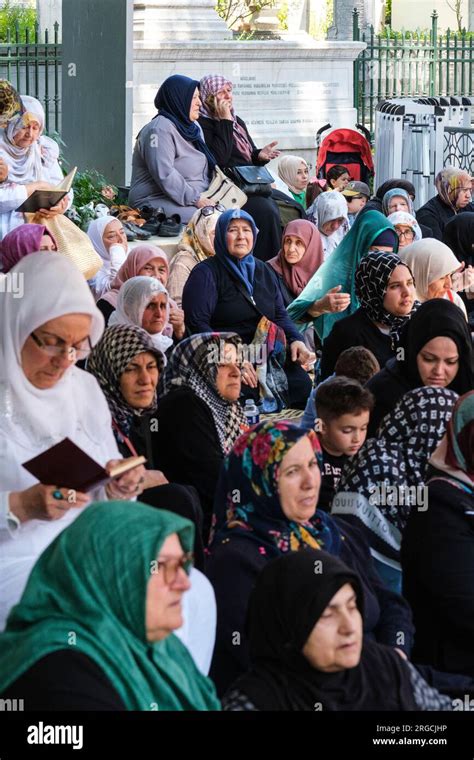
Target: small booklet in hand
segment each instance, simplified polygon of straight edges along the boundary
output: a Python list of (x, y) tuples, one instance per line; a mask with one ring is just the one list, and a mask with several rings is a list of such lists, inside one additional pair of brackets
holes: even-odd
[(15, 211), (25, 213), (34, 213), (41, 209), (49, 210), (60, 202), (71, 189), (77, 169), (75, 166), (74, 168), (64, 179), (58, 186), (51, 190), (35, 190)]
[(110, 474), (86, 453), (69, 439), (65, 439), (41, 454), (24, 463), (23, 466), (42, 483), (46, 485), (54, 485), (60, 488), (63, 487), (86, 493), (91, 490), (122, 475), (147, 461), (145, 457), (141, 456), (126, 458), (114, 467)]

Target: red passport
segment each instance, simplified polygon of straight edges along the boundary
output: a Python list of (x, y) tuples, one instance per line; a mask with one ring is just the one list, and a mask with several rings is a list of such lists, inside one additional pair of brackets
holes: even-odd
[(37, 456), (22, 465), (43, 484), (67, 488), (82, 492), (87, 492), (120, 476), (125, 473), (146, 462), (146, 457), (140, 456), (127, 458), (114, 467), (110, 474), (78, 446), (66, 437), (64, 440)]

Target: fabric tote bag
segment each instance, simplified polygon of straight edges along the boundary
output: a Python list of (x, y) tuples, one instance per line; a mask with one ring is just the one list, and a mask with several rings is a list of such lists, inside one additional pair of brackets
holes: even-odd
[(211, 206), (219, 203), (227, 209), (240, 208), (247, 202), (247, 195), (240, 189), (224, 174), (220, 168), (216, 166), (214, 176), (209, 187), (205, 192), (201, 194), (201, 198), (208, 199)]

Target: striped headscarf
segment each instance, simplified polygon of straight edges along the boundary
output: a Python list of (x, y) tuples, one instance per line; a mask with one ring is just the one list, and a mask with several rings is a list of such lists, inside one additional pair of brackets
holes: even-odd
[(151, 353), (156, 359), (160, 375), (164, 367), (164, 358), (162, 353), (156, 349), (149, 334), (141, 328), (135, 326), (117, 325), (112, 327), (108, 327), (88, 358), (86, 368), (89, 372), (95, 376), (106, 398), (113, 420), (124, 435), (129, 435), (132, 422), (134, 416), (138, 416), (155, 411), (157, 407), (156, 396), (152, 405), (146, 409), (136, 409), (130, 406), (124, 397), (120, 388), (121, 377), (126, 368), (137, 355), (146, 352)]
[(158, 396), (162, 398), (175, 389), (185, 387), (191, 389), (207, 406), (211, 412), (223, 453), (227, 454), (247, 423), (239, 401), (232, 402), (225, 399), (219, 394), (216, 385), (217, 371), (222, 362), (225, 344), (230, 343), (237, 347), (238, 356), (242, 346), (241, 338), (236, 333), (202, 333), (190, 337), (180, 342), (174, 350), (159, 383)]

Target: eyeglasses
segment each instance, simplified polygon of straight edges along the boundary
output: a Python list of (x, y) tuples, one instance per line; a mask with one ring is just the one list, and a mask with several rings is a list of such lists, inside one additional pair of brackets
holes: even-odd
[(78, 345), (69, 345), (57, 336), (54, 343), (46, 343), (32, 332), (31, 337), (40, 349), (46, 354), (52, 357), (59, 357), (67, 354), (68, 358), (71, 362), (85, 358), (90, 354), (92, 347), (89, 336)]
[(162, 561), (158, 560), (157, 565), (159, 571), (163, 567), (163, 577), (166, 584), (171, 586), (175, 583), (180, 569), (184, 570), (188, 576), (194, 561), (194, 556), (192, 552), (184, 553), (179, 559), (172, 559), (172, 558)]
[(198, 218), (196, 224), (200, 220), (201, 216), (207, 217), (212, 215), (216, 211), (223, 213), (227, 210), (222, 204), (218, 203), (215, 205), (211, 205), (201, 208), (201, 212)]
[(403, 238), (410, 240), (414, 239), (414, 231), (412, 230), (402, 230), (398, 231), (397, 229), (397, 234), (400, 239)]

